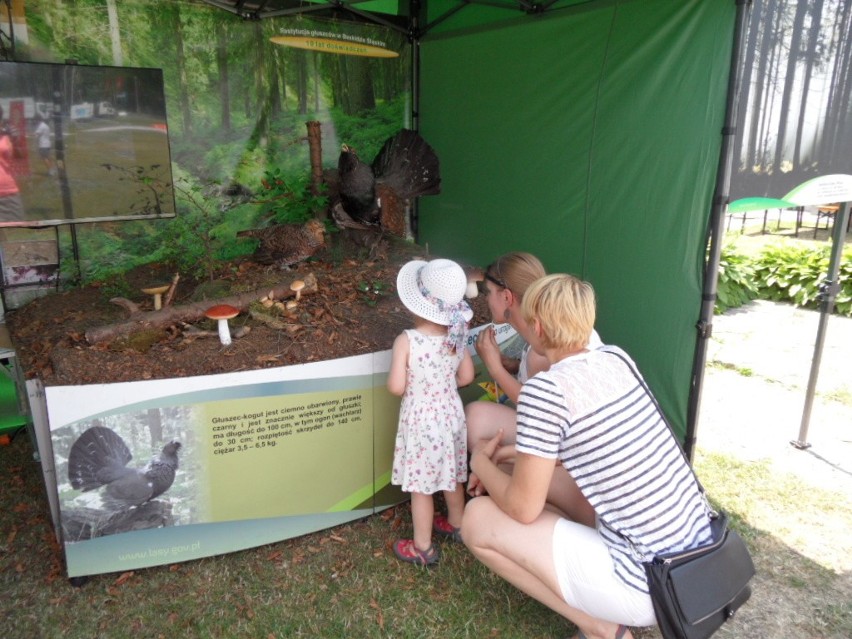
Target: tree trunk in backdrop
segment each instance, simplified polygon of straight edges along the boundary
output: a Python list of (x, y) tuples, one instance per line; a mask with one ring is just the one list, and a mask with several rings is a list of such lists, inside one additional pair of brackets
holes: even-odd
[(216, 39), (216, 57), (218, 77), (217, 82), (218, 86), (220, 121), (220, 127), (226, 132), (231, 131), (230, 102), (230, 91), (228, 71), (228, 53), (227, 28), (224, 22), (217, 20), (215, 25)]
[(757, 7), (752, 9), (745, 47), (741, 72), (739, 103), (736, 126), (736, 141), (737, 147), (734, 156), (740, 171), (750, 171), (750, 157), (747, 152), (749, 137), (746, 133), (746, 119), (747, 113), (751, 107), (750, 103), (752, 99), (751, 82), (756, 55), (756, 51), (760, 33), (759, 33), (761, 9)]
[(769, 26), (770, 22), (769, 18), (774, 16), (775, 0), (769, 0), (755, 12), (760, 14), (757, 21), (760, 27), (755, 33), (755, 48), (759, 40), (760, 46), (758, 57), (758, 68), (755, 75), (755, 86), (752, 92), (752, 103), (750, 111), (750, 120), (747, 150), (745, 164), (750, 172), (754, 166), (764, 163), (758, 161), (761, 117), (765, 102), (765, 84), (769, 59), (771, 36)]
[[(785, 160), (784, 149), (787, 136), (787, 130), (791, 120), (790, 108), (792, 103), (792, 92), (796, 77), (796, 73), (801, 54), (801, 41), (805, 18), (808, 8), (808, 3), (803, 0), (799, 0), (796, 5), (795, 17), (793, 23), (785, 74), (783, 82), (783, 88), (773, 165), (778, 169)], [(791, 162), (795, 159), (791, 157)]]
[[(803, 74), (803, 86), (800, 100), (793, 158), (794, 165), (799, 168), (803, 163), (802, 152), (802, 141), (805, 124), (805, 118), (811, 82), (817, 62), (817, 46), (822, 18), (823, 0), (813, 0), (813, 4), (810, 27), (808, 31), (806, 52), (804, 58), (805, 66)], [(814, 162), (816, 149), (811, 147), (809, 161)], [(814, 138), (814, 146), (818, 145), (818, 141)]]
[(108, 18), (109, 22), (109, 31), (112, 50), (113, 64), (116, 66), (124, 66), (119, 25), (115, 0), (106, 0)]

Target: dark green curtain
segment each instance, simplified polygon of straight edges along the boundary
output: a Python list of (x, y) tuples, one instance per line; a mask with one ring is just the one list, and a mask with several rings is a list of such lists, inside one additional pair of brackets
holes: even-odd
[(436, 253), (483, 265), (507, 250), (528, 250), (540, 256), (549, 270), (573, 272), (594, 284), (598, 297), (598, 329), (605, 341), (624, 347), (637, 361), (676, 430), (683, 436), (699, 308), (707, 223), (720, 146), (735, 13), (734, 0), (635, 0), (592, 4), (493, 28), (443, 33), (422, 41), (420, 127), (441, 158), (443, 189), (441, 195), (420, 200), (419, 240)]

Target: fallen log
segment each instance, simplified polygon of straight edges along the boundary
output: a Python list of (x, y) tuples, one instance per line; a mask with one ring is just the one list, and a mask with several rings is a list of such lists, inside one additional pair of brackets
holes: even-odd
[[(256, 291), (251, 291), (228, 297), (191, 303), (183, 305), (166, 307), (156, 311), (132, 313), (126, 321), (86, 330), (85, 337), (89, 344), (95, 344), (131, 334), (143, 330), (154, 328), (160, 328), (181, 322), (189, 323), (203, 319), (208, 308), (215, 305), (224, 304), (236, 307), (242, 312), (248, 309), (250, 304), (271, 293), (275, 299), (285, 299), (296, 295), (290, 288), (291, 281), (280, 285)], [(309, 273), (300, 279), (306, 284), (299, 294), (303, 295), (317, 292), (317, 281), (314, 274)], [(110, 300), (130, 310), (128, 305), (116, 300)]]
[[(199, 329), (191, 324), (185, 324), (183, 332), (184, 338), (186, 340), (193, 340), (197, 338), (220, 337), (218, 331), (206, 330)], [(247, 325), (243, 325), (231, 332), (231, 337), (235, 339), (241, 339), (250, 333), (251, 327)]]

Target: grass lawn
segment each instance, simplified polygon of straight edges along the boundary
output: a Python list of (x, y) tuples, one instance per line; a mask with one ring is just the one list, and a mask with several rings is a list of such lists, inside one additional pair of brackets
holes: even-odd
[[(429, 570), (397, 562), (389, 548), (394, 539), (410, 533), (410, 513), (407, 505), (333, 529), (237, 553), (132, 572), (93, 576), (76, 588), (63, 573), (62, 556), (50, 525), (41, 477), (26, 435), (22, 432), (0, 451), (0, 476), (3, 482), (0, 572), (7, 604), (0, 618), (0, 638), (208, 638), (360, 637), (440, 638), (455, 637), (518, 639), (568, 638), (574, 634), (570, 624), (485, 570), (463, 546), (444, 541), (441, 564)], [(695, 465), (709, 493), (730, 512), (753, 551), (758, 571), (754, 596), (720, 637), (770, 637), (778, 630), (805, 637), (838, 638), (852, 636), (852, 587), (848, 574), (838, 573), (796, 549), (796, 533), (812, 539), (814, 520), (832, 535), (846, 535), (852, 524), (852, 497), (810, 490), (807, 499), (798, 498), (801, 487), (793, 478), (771, 476), (767, 466), (743, 463), (718, 455), (699, 455)], [(636, 631), (636, 639), (660, 637), (655, 629)]]

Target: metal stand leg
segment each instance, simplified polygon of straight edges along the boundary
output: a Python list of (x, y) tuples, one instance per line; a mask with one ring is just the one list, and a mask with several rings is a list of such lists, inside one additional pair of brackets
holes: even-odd
[(840, 289), (838, 277), (843, 245), (845, 238), (845, 229), (849, 215), (849, 203), (844, 203), (837, 214), (839, 218), (835, 220), (834, 236), (828, 274), (825, 282), (821, 288), (822, 305), (814, 352), (806, 395), (805, 404), (798, 439), (790, 443), (797, 448), (804, 449), (811, 447), (807, 439), (810, 418), (821, 359), (828, 319), (833, 309), (835, 298)]

